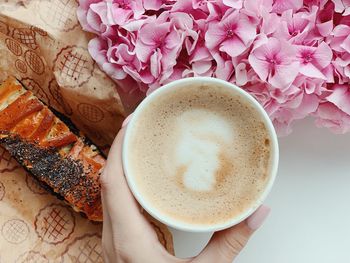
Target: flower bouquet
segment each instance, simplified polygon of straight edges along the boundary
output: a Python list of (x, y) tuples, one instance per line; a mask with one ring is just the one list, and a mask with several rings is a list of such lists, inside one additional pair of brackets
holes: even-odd
[(177, 79), (194, 76), (210, 76), (226, 80), (239, 86), (254, 96), (265, 108), (280, 135), (285, 135), (291, 132), (291, 123), (295, 120), (311, 115), (316, 118), (316, 125), (327, 127), (337, 133), (344, 133), (350, 130), (350, 0), (177, 0), (80, 0), (78, 16), (83, 29), (97, 35), (89, 42), (89, 52), (99, 66), (127, 92), (131, 93), (136, 89), (148, 93), (169, 82)]

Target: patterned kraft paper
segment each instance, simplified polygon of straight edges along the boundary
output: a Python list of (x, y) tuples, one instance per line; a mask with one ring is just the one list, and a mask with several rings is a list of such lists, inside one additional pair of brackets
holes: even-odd
[[(137, 101), (121, 91), (97, 66), (87, 52), (88, 34), (82, 31), (75, 15), (78, 2), (74, 0), (26, 0), (22, 1), (12, 0), (0, 0), (0, 83), (9, 75), (13, 75), (47, 104), (66, 115), (102, 149), (107, 151), (124, 118), (135, 106)], [(39, 263), (50, 262), (85, 262), (89, 263), (102, 262), (101, 237), (102, 224), (90, 222), (76, 213), (67, 205), (41, 188), (9, 155), (4, 149), (0, 147), (0, 263), (25, 262)], [(173, 251), (171, 234), (163, 225), (153, 220), (152, 223), (160, 240), (169, 251)]]

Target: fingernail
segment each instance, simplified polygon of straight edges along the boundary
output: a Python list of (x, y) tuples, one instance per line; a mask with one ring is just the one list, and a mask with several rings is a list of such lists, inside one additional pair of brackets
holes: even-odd
[(249, 228), (253, 230), (257, 230), (263, 223), (269, 214), (271, 210), (270, 207), (263, 205), (261, 205), (247, 220), (247, 224)]
[(122, 128), (128, 124), (131, 119), (131, 118), (133, 114), (131, 114), (123, 121), (122, 126)]

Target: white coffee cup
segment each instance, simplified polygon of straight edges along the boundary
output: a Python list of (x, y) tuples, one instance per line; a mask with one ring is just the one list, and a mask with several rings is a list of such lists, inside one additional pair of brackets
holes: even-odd
[[(277, 173), (279, 157), (279, 152), (277, 136), (272, 123), (269, 117), (261, 105), (249, 94), (240, 88), (228, 82), (219, 79), (206, 77), (194, 77), (174, 81), (161, 87), (153, 92), (142, 101), (135, 111), (127, 127), (123, 147), (122, 155), (124, 172), (130, 189), (136, 199), (145, 210), (152, 216), (159, 221), (173, 228), (184, 231), (191, 232), (211, 232), (225, 229), (235, 225), (241, 222), (251, 215), (263, 202), (270, 191), (272, 187)], [(130, 173), (130, 162), (127, 157), (132, 150), (130, 146), (130, 135), (135, 126), (138, 121), (139, 115), (142, 112), (152, 103), (158, 100), (167, 90), (172, 89), (172, 90), (185, 86), (197, 85), (200, 83), (207, 85), (214, 85), (229, 89), (233, 91), (239, 96), (248, 102), (260, 114), (262, 123), (264, 123), (268, 133), (271, 144), (271, 148), (270, 167), (268, 177), (268, 181), (263, 191), (259, 197), (249, 209), (228, 221), (229, 222), (214, 224), (209, 226), (188, 224), (181, 222), (160, 214), (154, 208), (151, 203), (147, 202), (141, 193), (137, 189), (135, 180)]]

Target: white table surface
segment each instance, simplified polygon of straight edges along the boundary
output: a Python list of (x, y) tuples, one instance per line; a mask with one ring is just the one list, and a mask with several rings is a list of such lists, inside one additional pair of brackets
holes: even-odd
[[(315, 127), (311, 119), (297, 122), (291, 135), (280, 139), (280, 162), (278, 175), (274, 186), (266, 202), (272, 209), (270, 216), (261, 228), (256, 232), (240, 255), (234, 262), (239, 263), (350, 263), (350, 134), (342, 135), (335, 135), (326, 129), (320, 129)], [(186, 257), (198, 254), (208, 241), (210, 234), (191, 234), (173, 230), (176, 254), (180, 257)]]

